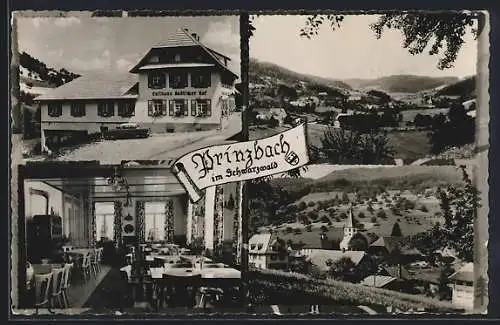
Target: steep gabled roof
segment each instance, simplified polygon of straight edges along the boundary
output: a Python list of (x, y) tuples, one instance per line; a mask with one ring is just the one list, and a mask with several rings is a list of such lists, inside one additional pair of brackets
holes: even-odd
[(472, 263), (468, 263), (463, 266), (456, 272), (449, 276), (449, 279), (452, 281), (474, 282), (474, 264)]
[(409, 279), (412, 277), (411, 276), (407, 269), (403, 266), (394, 266), (390, 265), (392, 266), (384, 266), (382, 271), (379, 273), (382, 275), (387, 275), (395, 278), (402, 279)]
[(389, 253), (390, 253), (398, 247), (403, 238), (401, 237), (387, 236), (383, 236), (385, 237), (379, 237), (376, 241), (371, 244), (370, 243), (370, 247), (385, 247)]
[(252, 236), (249, 240), (249, 253), (258, 254), (265, 254), (268, 250), (271, 239), (271, 234), (269, 233), (265, 233), (267, 234), (256, 234)]
[(132, 73), (137, 73), (139, 68), (145, 63), (151, 54), (154, 49), (184, 47), (197, 46), (202, 48), (217, 64), (221, 68), (226, 71), (230, 73), (237, 78), (238, 76), (227, 67), (220, 57), (230, 60), (227, 56), (223, 55), (216, 51), (205, 46), (201, 42), (191, 35), (187, 29), (180, 28), (173, 34), (164, 41), (152, 47), (143, 57), (136, 66), (135, 66), (129, 71)]
[(382, 288), (391, 283), (392, 282), (398, 280), (394, 277), (390, 276), (385, 276), (379, 275), (375, 276), (373, 275), (369, 275), (369, 276), (362, 280), (360, 284), (365, 286), (369, 286), (378, 288)]
[(310, 262), (318, 267), (323, 270), (327, 270), (330, 268), (327, 264), (328, 259), (334, 262), (339, 260), (344, 257), (350, 258), (353, 263), (357, 266), (367, 254), (363, 251), (347, 251), (335, 250), (317, 249), (313, 249), (307, 258)]

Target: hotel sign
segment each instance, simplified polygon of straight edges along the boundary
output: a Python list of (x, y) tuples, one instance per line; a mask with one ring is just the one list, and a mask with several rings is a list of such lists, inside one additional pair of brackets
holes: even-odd
[(289, 130), (267, 138), (225, 145), (212, 146), (193, 151), (179, 158), (174, 164), (173, 171), (185, 188), (194, 203), (202, 197), (202, 190), (212, 186), (233, 182), (249, 180), (281, 173), (304, 166), (309, 162), (309, 158), (306, 139), (306, 124), (304, 123)]
[(206, 90), (192, 91), (186, 91), (182, 90), (180, 91), (154, 91), (152, 92), (152, 96), (204, 96), (208, 93), (207, 92)]

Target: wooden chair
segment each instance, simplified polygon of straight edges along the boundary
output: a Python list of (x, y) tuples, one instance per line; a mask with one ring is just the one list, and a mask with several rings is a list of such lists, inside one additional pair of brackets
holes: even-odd
[(52, 273), (53, 277), (52, 278), (52, 284), (51, 303), (52, 307), (66, 308), (65, 307), (65, 306), (62, 288), (63, 286), (63, 280), (65, 269), (63, 268), (53, 268)]
[(99, 255), (98, 249), (92, 249), (90, 253), (90, 260), (91, 270), (95, 277), (98, 273), (98, 267), (99, 269), (98, 262), (98, 253)]
[(92, 270), (91, 261), (91, 256), (89, 251), (88, 253), (84, 254), (81, 266), (81, 269), (83, 276), (84, 281), (87, 282), (91, 277)]
[(38, 315), (38, 309), (41, 308), (46, 307), (50, 309), (50, 293), (52, 278), (52, 273), (45, 274), (34, 274), (35, 282), (35, 304), (36, 312)]
[(99, 249), (98, 247), (97, 262), (98, 272), (102, 271), (101, 270), (102, 259), (103, 253), (103, 249), (105, 248), (101, 247)]
[(68, 296), (68, 291), (71, 285), (71, 279), (73, 268), (73, 263), (67, 263), (69, 264), (65, 264), (62, 285), (62, 293), (65, 306), (68, 308), (70, 307), (70, 304)]
[(200, 298), (198, 306), (198, 308), (204, 308), (202, 309), (217, 307), (215, 306), (219, 305), (221, 300), (222, 300), (224, 292), (221, 288), (207, 287), (201, 287), (199, 290)]

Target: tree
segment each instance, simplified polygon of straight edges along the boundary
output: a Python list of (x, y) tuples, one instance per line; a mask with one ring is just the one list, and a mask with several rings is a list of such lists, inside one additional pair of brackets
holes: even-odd
[(360, 233), (356, 233), (351, 239), (348, 244), (348, 246), (349, 250), (358, 251), (366, 251), (368, 248), (368, 243), (366, 238)]
[(436, 122), (432, 131), (429, 135), (429, 140), (431, 145), (431, 149), (434, 153), (438, 153), (447, 148), (453, 146), (459, 146), (474, 142), (475, 138), (475, 119), (467, 115), (467, 113), (463, 105), (458, 102), (450, 107), (448, 114), (448, 120), (441, 123)]
[(356, 131), (346, 130), (342, 129), (332, 129), (325, 131), (322, 138), (320, 139), (321, 147), (311, 146), (311, 149), (319, 161), (325, 161), (332, 164), (386, 164), (393, 160), (394, 156), (394, 149), (390, 146), (388, 137), (385, 133), (372, 131), (368, 133), (364, 133)]
[(332, 277), (339, 280), (342, 280), (349, 276), (353, 271), (355, 267), (355, 265), (353, 261), (348, 257), (343, 257), (339, 259), (339, 260), (331, 262), (329, 267), (328, 274)]
[(342, 195), (342, 203), (344, 204), (348, 204), (350, 201), (348, 196), (347, 193), (344, 192)]
[(445, 221), (442, 230), (449, 246), (457, 251), (458, 257), (467, 262), (473, 262), (474, 238), (474, 234), (473, 225), (477, 210), (480, 205), (479, 198), (479, 192), (472, 183), (466, 171), (465, 166), (460, 166), (462, 173), (463, 182), (466, 184), (462, 186), (456, 185), (451, 185), (445, 190), (440, 190), (438, 194)]
[(233, 210), (235, 207), (235, 201), (232, 194), (231, 192), (228, 200), (226, 204), (226, 206), (228, 209)]
[(454, 271), (450, 264), (445, 264), (447, 265), (443, 266), (440, 272), (439, 283), (439, 299), (442, 300), (447, 300), (451, 299), (451, 290), (449, 286), (449, 277)]
[(391, 232), (391, 236), (398, 237), (402, 237), (402, 233), (401, 230), (399, 223), (396, 222), (393, 227)]
[(386, 219), (387, 215), (386, 217), (386, 212), (382, 209), (380, 209), (377, 213), (377, 217), (382, 219)]
[[(476, 39), (481, 32), (485, 23), (485, 19), (483, 15), (479, 15), (475, 13), (470, 13), (454, 11), (455, 12), (417, 13), (391, 13), (381, 15), (376, 23), (370, 25), (370, 27), (375, 34), (376, 39), (380, 39), (386, 29), (392, 29), (399, 30), (403, 37), (403, 47), (407, 49), (412, 55), (424, 53), (429, 44), (432, 44), (428, 53), (430, 55), (442, 55), (439, 59), (437, 66), (442, 70), (453, 67), (453, 64), (464, 42), (463, 37), (467, 32), (471, 32)], [(329, 23), (333, 30), (341, 28), (341, 24), (344, 19), (345, 15), (311, 15), (305, 20), (305, 25), (300, 32), (300, 36), (311, 38), (318, 34), (320, 28), (323, 23)], [(477, 27), (475, 27), (476, 20), (478, 20)]]

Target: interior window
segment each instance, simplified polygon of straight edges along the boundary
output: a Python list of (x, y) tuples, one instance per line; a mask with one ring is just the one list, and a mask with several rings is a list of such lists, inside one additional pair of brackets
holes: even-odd
[(149, 242), (163, 241), (165, 238), (165, 203), (161, 202), (145, 202), (145, 225), (146, 241)]
[(99, 202), (95, 204), (96, 229), (97, 239), (102, 241), (113, 240), (114, 236), (114, 202)]

